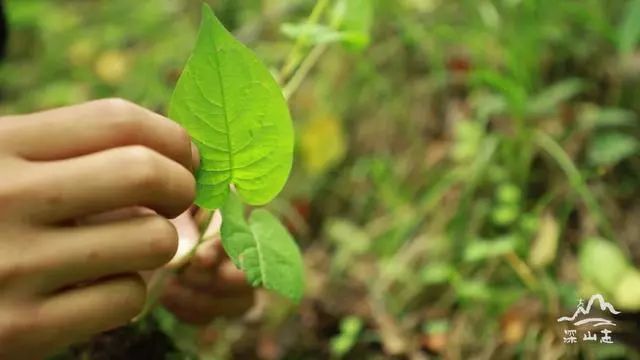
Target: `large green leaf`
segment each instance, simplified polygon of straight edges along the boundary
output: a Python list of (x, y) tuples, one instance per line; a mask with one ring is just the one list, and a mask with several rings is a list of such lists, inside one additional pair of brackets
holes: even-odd
[(196, 203), (205, 208), (218, 208), (222, 206), (233, 184), (242, 200), (253, 205), (266, 204), (277, 195), (284, 185), (291, 169), (293, 153), (293, 129), (288, 109), (280, 89), (268, 70), (251, 51), (235, 39), (218, 20), (208, 6), (204, 5), (202, 22), (195, 48), (178, 82), (171, 100), (169, 116), (187, 129), (200, 151), (201, 165), (197, 175), (198, 191)]
[(252, 212), (248, 224), (245, 219), (243, 206), (235, 195), (230, 195), (222, 208), (223, 223), (221, 228), (222, 242), (224, 249), (237, 267), (244, 271), (248, 281), (254, 286), (261, 286), (277, 292), (295, 301), (299, 301), (302, 296), (304, 284), (304, 275), (301, 255), (298, 247), (293, 238), (274, 216), (264, 209), (258, 209)]

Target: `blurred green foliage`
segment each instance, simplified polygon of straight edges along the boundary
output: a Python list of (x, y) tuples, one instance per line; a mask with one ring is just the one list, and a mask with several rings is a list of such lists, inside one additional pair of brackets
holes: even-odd
[[(633, 358), (640, 340), (638, 278), (640, 222), (640, 101), (640, 1), (462, 0), (343, 1), (339, 0), (252, 1), (210, 1), (222, 21), (269, 65), (289, 96), (299, 141), (294, 172), (283, 197), (269, 207), (283, 217), (304, 247), (309, 294), (298, 309), (272, 296), (250, 322), (219, 321), (202, 332), (214, 335), (215, 341), (200, 343), (203, 358), (374, 358), (439, 356), (448, 359), (535, 357)], [(164, 113), (173, 86), (195, 39), (199, 2), (186, 0), (110, 1), (81, 1), (9, 0), (8, 7), (13, 31), (9, 61), (0, 68), (2, 99), (0, 113), (31, 111), (106, 96), (121, 96)], [(562, 330), (555, 318), (572, 313), (579, 298), (602, 292), (624, 314), (614, 334), (615, 346), (563, 345)]]

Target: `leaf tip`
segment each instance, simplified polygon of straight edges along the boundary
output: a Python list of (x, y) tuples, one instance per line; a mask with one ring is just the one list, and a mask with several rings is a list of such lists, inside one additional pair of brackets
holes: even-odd
[(202, 4), (202, 12), (203, 16), (206, 15), (212, 15), (214, 14), (212, 9), (211, 9), (210, 5), (203, 1)]

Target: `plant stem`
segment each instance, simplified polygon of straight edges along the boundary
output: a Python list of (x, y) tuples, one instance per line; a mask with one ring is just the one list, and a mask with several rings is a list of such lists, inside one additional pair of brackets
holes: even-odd
[[(285, 62), (285, 63), (279, 73), (279, 79), (282, 83), (290, 76), (299, 65), (303, 58), (302, 50), (307, 44), (308, 39), (307, 36), (299, 36), (296, 41)], [(317, 24), (322, 14), (329, 4), (331, 0), (318, 0), (315, 5), (306, 21), (306, 25), (313, 25)]]
[(194, 255), (200, 245), (208, 239), (205, 238), (206, 232), (210, 225), (213, 219), (215, 212), (207, 210), (208, 212), (206, 219), (199, 227), (200, 235), (196, 243), (190, 250), (183, 258), (185, 259), (183, 264), (179, 266), (175, 269), (175, 273), (181, 273)]
[(326, 44), (319, 44), (321, 45), (316, 45), (303, 61), (298, 69), (284, 87), (283, 91), (285, 99), (289, 100), (291, 96), (295, 93), (306, 77), (310, 71), (315, 65), (327, 49), (328, 48)]
[(614, 234), (604, 214), (597, 201), (589, 189), (584, 179), (575, 165), (568, 155), (557, 142), (548, 135), (540, 131), (536, 131), (535, 136), (535, 140), (538, 146), (548, 153), (556, 162), (566, 175), (571, 185), (583, 200), (588, 210), (595, 219), (597, 224), (604, 235), (610, 239), (614, 239)]

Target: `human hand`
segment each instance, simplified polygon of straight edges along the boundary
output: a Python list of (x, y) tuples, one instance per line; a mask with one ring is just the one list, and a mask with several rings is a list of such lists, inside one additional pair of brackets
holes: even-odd
[[(174, 122), (123, 100), (109, 99), (27, 115), (0, 117), (0, 253), (4, 257), (0, 263), (0, 358), (5, 359), (42, 357), (58, 349), (102, 331), (124, 324), (140, 312), (145, 302), (146, 287), (137, 272), (157, 268), (171, 259), (177, 247), (177, 231), (164, 217), (176, 217), (192, 204), (195, 194), (195, 183), (192, 173), (192, 147), (187, 133)], [(143, 206), (161, 214), (96, 223), (87, 222), (77, 226), (79, 219), (132, 206)]]
[(254, 303), (254, 290), (247, 282), (243, 273), (237, 269), (224, 252), (219, 239), (214, 239), (201, 244), (188, 264), (178, 273), (171, 275), (167, 282), (161, 300), (165, 307), (176, 315), (182, 321), (196, 325), (205, 325), (217, 317), (232, 317), (244, 314)]

